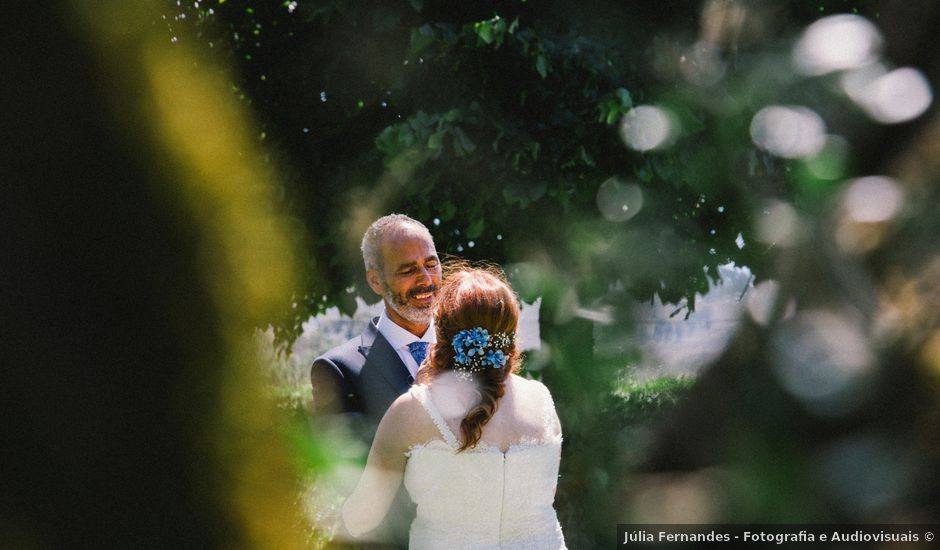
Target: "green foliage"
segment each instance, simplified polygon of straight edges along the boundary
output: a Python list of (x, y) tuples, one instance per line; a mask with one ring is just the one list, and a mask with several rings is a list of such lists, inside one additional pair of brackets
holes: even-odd
[(603, 122), (609, 126), (615, 124), (629, 109), (633, 107), (633, 101), (629, 91), (624, 88), (618, 88), (605, 99), (603, 99), (598, 107), (600, 114), (598, 118), (598, 122)]
[[(715, 135), (694, 136), (711, 116), (693, 98), (673, 96), (686, 135), (675, 150), (643, 154), (631, 153), (620, 141), (614, 126), (636, 101), (653, 93), (642, 47), (655, 32), (668, 32), (647, 8), (633, 7), (614, 12), (522, 3), (489, 8), (418, 2), (370, 5), (339, 1), (260, 4), (230, 0), (218, 6), (191, 8), (194, 38), (211, 43), (218, 56), (230, 56), (240, 69), (234, 84), (238, 94), (254, 106), (267, 141), (284, 154), (271, 162), (290, 162), (296, 185), (284, 194), (285, 206), (294, 212), (311, 234), (308, 282), (297, 296), (297, 306), (277, 326), (279, 340), (297, 334), (301, 321), (335, 303), (349, 314), (353, 294), (371, 295), (364, 284), (356, 255), (348, 244), (365, 228), (348, 224), (349, 203), (361, 202), (358, 196), (394, 181), (394, 187), (382, 191), (374, 214), (401, 210), (428, 223), (442, 252), (506, 262), (531, 261), (550, 249), (552, 264), (565, 271), (581, 302), (599, 299), (601, 290), (618, 281), (634, 296), (645, 300), (658, 291), (668, 302), (684, 300), (694, 309), (694, 293), (704, 285), (701, 268), (730, 260), (751, 265), (759, 263), (754, 247), (741, 251), (729, 245), (738, 231), (749, 231), (719, 166), (709, 166), (697, 143), (715, 141)], [(667, 231), (665, 247), (621, 248), (616, 253), (642, 259), (634, 270), (609, 260), (611, 247), (637, 241), (615, 239), (591, 255), (569, 243), (569, 220), (603, 241), (628, 228), (600, 218), (595, 198), (600, 184), (614, 175), (639, 181), (649, 201), (633, 224), (643, 241)], [(728, 216), (705, 215), (693, 207), (704, 192), (710, 209), (726, 204)], [(347, 289), (351, 281), (358, 281), (352, 296)]]
[(614, 394), (617, 398), (614, 402), (616, 411), (621, 420), (616, 425), (630, 425), (645, 421), (664, 411), (667, 411), (688, 393), (694, 383), (694, 379), (686, 377), (663, 376), (642, 382), (631, 381), (625, 384)]
[(474, 31), (485, 45), (493, 45), (497, 48), (501, 46), (507, 34), (512, 35), (519, 25), (519, 21), (517, 17), (511, 24), (507, 25), (505, 20), (497, 15), (488, 20), (480, 21), (475, 22), (473, 26)]

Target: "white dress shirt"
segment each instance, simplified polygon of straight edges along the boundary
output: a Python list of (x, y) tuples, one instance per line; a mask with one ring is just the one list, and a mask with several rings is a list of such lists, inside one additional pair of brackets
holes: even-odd
[(412, 377), (416, 377), (417, 371), (419, 366), (408, 349), (408, 345), (419, 340), (431, 344), (436, 343), (436, 337), (433, 320), (423, 336), (418, 337), (398, 325), (386, 315), (384, 309), (377, 324), (378, 331), (382, 334), (395, 350), (408, 369)]

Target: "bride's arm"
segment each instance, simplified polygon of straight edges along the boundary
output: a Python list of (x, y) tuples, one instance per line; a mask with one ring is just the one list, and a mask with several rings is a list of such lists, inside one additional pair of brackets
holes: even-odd
[(380, 422), (373, 444), (370, 450), (365, 469), (355, 489), (344, 504), (342, 511), (343, 520), (349, 533), (356, 538), (377, 527), (386, 515), (394, 499), (403, 478), (406, 460), (405, 453), (408, 448), (407, 436), (411, 431), (409, 427), (408, 400), (412, 397), (407, 393), (393, 403)]

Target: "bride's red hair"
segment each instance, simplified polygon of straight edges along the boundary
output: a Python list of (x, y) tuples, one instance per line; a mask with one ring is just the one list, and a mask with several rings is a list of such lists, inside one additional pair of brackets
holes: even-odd
[[(427, 382), (441, 373), (454, 370), (455, 362), (452, 340), (459, 331), (476, 327), (485, 328), (490, 334), (499, 333), (515, 335), (517, 329), (520, 311), (518, 301), (501, 270), (494, 266), (474, 266), (461, 262), (449, 264), (446, 269), (445, 279), (439, 291), (434, 309), (437, 343), (431, 346), (427, 364), (418, 374), (418, 382)], [(512, 373), (518, 371), (519, 356), (514, 338), (509, 348), (502, 348), (508, 359), (502, 368), (485, 368), (480, 372), (474, 373), (473, 377), (482, 398), (480, 403), (469, 411), (461, 423), (461, 445), (459, 451), (475, 446), (480, 440), (483, 428), (495, 413), (499, 399), (505, 394), (505, 379)]]

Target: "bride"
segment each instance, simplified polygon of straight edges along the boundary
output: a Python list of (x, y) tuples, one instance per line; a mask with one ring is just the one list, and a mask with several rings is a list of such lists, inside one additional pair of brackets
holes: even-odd
[(514, 338), (520, 313), (516, 297), (499, 271), (487, 268), (462, 268), (448, 276), (440, 289), (435, 309), (436, 344), (432, 346), (413, 387), (394, 402), (381, 421), (361, 479), (342, 509), (347, 530), (354, 535), (365, 533), (381, 523), (402, 482), (417, 507), (416, 518), (410, 527), (409, 549), (448, 548), (560, 549), (566, 547), (553, 505), (558, 474), (562, 436), (550, 393), (543, 384), (514, 375), (519, 360)]

